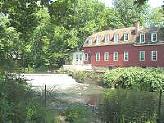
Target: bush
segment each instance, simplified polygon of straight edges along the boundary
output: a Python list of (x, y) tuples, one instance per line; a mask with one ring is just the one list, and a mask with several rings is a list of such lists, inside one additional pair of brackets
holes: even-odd
[(148, 91), (156, 91), (162, 89), (164, 89), (164, 71), (163, 69), (153, 68), (144, 68), (133, 67), (129, 68), (118, 68), (108, 71), (104, 74), (104, 85), (105, 83), (106, 87), (113, 88), (111, 87), (117, 88), (132, 89), (136, 89)]
[(102, 73), (90, 72), (82, 71), (78, 71), (70, 72), (72, 71), (67, 71), (68, 74), (74, 78), (77, 82), (82, 83), (93, 83), (99, 85), (102, 83), (103, 79)]
[[(13, 74), (10, 74), (0, 73), (0, 123), (8, 122), (13, 123), (23, 123), (27, 120), (34, 120), (39, 117), (43, 117), (45, 115), (41, 113), (41, 106), (39, 103), (39, 99), (35, 98), (38, 96), (35, 96), (35, 92), (31, 90), (31, 87), (27, 84), (25, 80), (20, 78)], [(41, 123), (39, 120), (38, 123)]]
[[(114, 123), (156, 123), (157, 116), (158, 98), (158, 93), (151, 92), (130, 90), (120, 89), (108, 89), (105, 91), (104, 98), (104, 103), (99, 106), (98, 114), (103, 120), (104, 121)], [(161, 116), (163, 116), (163, 113), (161, 113)]]
[(90, 113), (88, 109), (86, 108), (88, 107), (85, 107), (79, 104), (73, 104), (75, 105), (71, 105), (71, 107), (70, 107), (65, 111), (66, 121), (69, 121), (71, 123), (88, 123), (89, 121), (88, 122), (89, 118), (89, 115)]

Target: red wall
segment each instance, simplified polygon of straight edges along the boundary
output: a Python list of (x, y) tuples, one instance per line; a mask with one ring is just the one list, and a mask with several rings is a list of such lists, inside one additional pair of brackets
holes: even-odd
[[(151, 45), (135, 46), (132, 44), (122, 44), (120, 45), (110, 45), (104, 46), (88, 47), (84, 47), (84, 53), (86, 53), (90, 54), (90, 60), (83, 62), (86, 64), (91, 64), (94, 66), (116, 66), (125, 67), (134, 66), (151, 67), (164, 67), (164, 44), (160, 45)], [(157, 61), (151, 61), (151, 51), (156, 51), (158, 52)], [(139, 51), (145, 51), (145, 61), (139, 61)], [(119, 55), (118, 60), (119, 61), (113, 61), (113, 52), (118, 52)], [(124, 61), (124, 51), (128, 51), (129, 55), (129, 59), (128, 61)], [(104, 61), (104, 52), (109, 52), (109, 61)], [(100, 52), (100, 61), (96, 61), (96, 60), (95, 56), (96, 52)]]

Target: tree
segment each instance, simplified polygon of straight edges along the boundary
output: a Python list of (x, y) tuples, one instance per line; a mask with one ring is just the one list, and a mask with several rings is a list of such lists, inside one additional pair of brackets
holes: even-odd
[(19, 40), (19, 35), (20, 35), (16, 30), (15, 28), (11, 27), (10, 26), (10, 22), (8, 17), (4, 14), (0, 14), (0, 58), (1, 56), (0, 63), (0, 67), (2, 71), (7, 70), (11, 70), (15, 69), (15, 66), (19, 56), (20, 49), (19, 45), (22, 43)]
[[(32, 33), (31, 33), (34, 29), (36, 27), (37, 23), (36, 15), (35, 14), (38, 8), (36, 1), (38, 0), (20, 0), (14, 1), (16, 0), (11, 0), (9, 1), (1, 1), (0, 12), (7, 16), (9, 21), (7, 27), (10, 27), (10, 29), (14, 29), (17, 34), (18, 32), (18, 35), (12, 38), (10, 38), (12, 42), (13, 40), (13, 39), (17, 38), (17, 41), (13, 41), (15, 42), (13, 44), (17, 47), (11, 48), (15, 50), (13, 51), (14, 55), (19, 56), (19, 62), (17, 62), (17, 64), (22, 65), (24, 61), (21, 59), (24, 59), (24, 54), (27, 54), (26, 49), (29, 45), (30, 44), (30, 40)], [(7, 36), (7, 34), (3, 35), (6, 36)], [(11, 61), (10, 59), (12, 59), (7, 58)], [(10, 69), (12, 69), (11, 66)], [(13, 31), (12, 33), (14, 34)], [(19, 52), (18, 50), (19, 48)]]
[(145, 4), (145, 2), (149, 1), (147, 0), (135, 0), (134, 3), (134, 4), (141, 5)]
[(163, 13), (164, 15), (162, 8), (154, 8), (153, 10), (152, 8), (150, 15), (150, 20), (149, 18), (150, 22), (150, 25), (154, 25), (155, 26), (160, 27), (164, 26), (164, 18)]
[(11, 26), (15, 28), (17, 31), (21, 33), (21, 38), (22, 36), (24, 42), (24, 40), (28, 41), (28, 37), (29, 39), (31, 33), (30, 32), (36, 27), (37, 23), (36, 17), (34, 13), (38, 10), (38, 7), (36, 1), (38, 0), (20, 0), (14, 1), (16, 0), (12, 0), (8, 1), (2, 1), (0, 10), (1, 12), (8, 15), (10, 22)]
[(54, 66), (59, 67), (64, 64), (64, 60), (68, 57), (71, 52), (81, 49), (83, 43), (88, 36), (95, 32), (109, 29), (116, 28), (131, 26), (134, 22), (138, 20), (142, 23), (144, 23), (144, 15), (145, 9), (145, 5), (140, 6), (134, 5), (134, 0), (127, 0), (129, 1), (121, 0), (115, 0), (115, 8), (108, 8), (100, 2), (96, 0), (58, 0), (50, 3), (46, 0), (41, 0), (40, 3), (36, 0), (18, 0), (16, 1), (12, 0), (10, 1), (2, 1), (1, 3), (0, 10), (3, 14), (8, 16), (8, 21), (9, 21), (6, 25), (15, 31), (17, 39), (14, 44), (18, 47), (12, 48), (17, 50), (14, 53), (20, 56), (19, 65), (22, 67), (31, 67), (35, 69), (41, 67), (41, 66), (46, 68)]
[(122, 26), (122, 23), (120, 23), (120, 19), (113, 9), (107, 8), (106, 8), (104, 4), (95, 0), (87, 0), (89, 1), (83, 0), (76, 0), (78, 1), (70, 0), (60, 0), (62, 1), (57, 1), (53, 3), (48, 7), (52, 22), (53, 23), (58, 25), (62, 25), (66, 30), (68, 30), (71, 34), (73, 31), (73, 35), (70, 36), (75, 36), (68, 41), (73, 43), (71, 40), (73, 39), (77, 39), (74, 43), (77, 42), (78, 45), (73, 45), (75, 46), (72, 50), (80, 49), (83, 44), (84, 40), (90, 35), (95, 32), (100, 31), (107, 29), (113, 28), (117, 28)]
[(121, 20), (121, 21), (125, 27), (133, 26), (131, 25), (135, 23), (133, 22), (139, 21), (143, 26), (144, 22), (145, 18), (146, 18), (145, 16), (147, 12), (146, 10), (147, 10), (148, 6), (145, 2), (145, 4), (141, 6), (139, 6), (136, 4), (134, 4), (134, 0), (114, 0), (114, 7), (118, 14)]

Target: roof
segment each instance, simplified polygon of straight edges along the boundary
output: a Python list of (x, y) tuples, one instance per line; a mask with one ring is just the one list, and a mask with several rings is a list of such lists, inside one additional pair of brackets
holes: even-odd
[[(129, 28), (124, 28), (109, 30), (107, 30), (99, 32), (93, 33), (91, 36), (87, 37), (86, 41), (84, 43), (83, 47), (91, 47), (95, 46), (110, 45), (127, 44), (135, 43), (138, 38), (140, 34), (140, 33), (144, 33), (147, 34), (145, 33), (159, 32), (160, 28), (154, 27), (150, 28), (136, 27), (127, 27)], [(114, 40), (115, 35), (118, 35), (118, 43), (115, 43)], [(128, 34), (128, 40), (125, 41), (124, 38), (124, 34)], [(146, 36), (150, 38), (152, 36)], [(164, 36), (163, 34), (161, 34), (164, 39), (163, 35)]]
[(128, 27), (130, 28), (125, 28), (117, 29), (107, 30), (100, 32), (95, 33), (88, 37), (94, 37), (98, 35), (104, 35), (114, 33), (126, 32), (137, 29), (134, 27)]

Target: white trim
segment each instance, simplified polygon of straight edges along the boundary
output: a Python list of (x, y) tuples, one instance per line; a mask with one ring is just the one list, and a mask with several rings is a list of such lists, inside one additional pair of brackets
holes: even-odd
[(146, 44), (141, 44), (143, 45), (139, 44), (134, 44), (132, 45), (138, 47), (147, 46), (153, 46), (164, 45), (164, 41), (159, 43)]
[(118, 61), (118, 56), (119, 58), (118, 53), (119, 52), (114, 52), (113, 55), (113, 61)]
[(84, 44), (89, 44), (89, 39), (86, 39)]
[[(124, 33), (124, 41), (127, 41), (129, 40), (129, 33)], [(125, 38), (125, 36), (126, 34), (128, 39), (126, 40)]]
[(79, 58), (79, 56), (80, 55), (76, 54), (76, 62), (78, 62)]
[(114, 43), (118, 43), (119, 41), (119, 34), (115, 33), (117, 34), (114, 34)]
[(84, 53), (82, 52), (74, 52), (73, 55), (72, 64), (75, 65), (79, 65), (83, 64), (84, 58)]
[(100, 52), (96, 52), (96, 56), (94, 57), (96, 57), (96, 61), (100, 61)]
[[(151, 32), (151, 42), (157, 42), (157, 33), (153, 32), (152, 34)], [(156, 35), (156, 40), (153, 40), (153, 35)]]
[(93, 38), (89, 37), (85, 40), (85, 43), (83, 44), (88, 45), (92, 45), (92, 39)]
[[(139, 51), (139, 61), (145, 61), (145, 51)], [(143, 52), (144, 58), (143, 60), (141, 59), (142, 57), (141, 58)]]
[(88, 61), (88, 53), (84, 53), (84, 61)]
[(82, 61), (83, 59), (83, 54), (79, 54), (79, 60)]
[[(158, 52), (156, 51), (151, 51), (151, 61), (156, 61), (157, 61), (158, 57)], [(156, 53), (155, 54), (156, 59), (154, 60), (153, 57), (154, 54), (152, 53)]]
[[(109, 61), (109, 52), (104, 52), (104, 61)], [(107, 59), (106, 60), (106, 58), (107, 58)]]
[[(128, 51), (124, 51), (124, 61), (128, 61), (129, 59), (129, 55)], [(126, 56), (127, 54), (127, 58), (126, 60)]]
[(99, 45), (100, 43), (100, 36), (98, 34), (96, 37), (96, 45)]
[(105, 43), (109, 43), (110, 39), (110, 35), (108, 34), (106, 34), (105, 37)]
[[(145, 43), (145, 33), (140, 33), (140, 39), (140, 43), (144, 43)], [(141, 41), (142, 37), (141, 36), (144, 35), (144, 41), (142, 42), (142, 39)]]
[(89, 45), (92, 45), (92, 41), (94, 40), (91, 39), (93, 38), (89, 39)]

